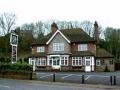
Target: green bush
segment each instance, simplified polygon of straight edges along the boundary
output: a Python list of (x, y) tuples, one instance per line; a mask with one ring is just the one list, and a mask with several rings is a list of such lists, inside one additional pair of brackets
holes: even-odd
[(17, 63), (13, 64), (9, 63), (5, 63), (3, 64), (4, 63), (0, 64), (0, 72), (5, 71), (13, 71), (17, 72), (21, 71), (26, 72), (32, 72), (32, 70), (33, 70), (31, 65), (27, 64), (23, 64)]

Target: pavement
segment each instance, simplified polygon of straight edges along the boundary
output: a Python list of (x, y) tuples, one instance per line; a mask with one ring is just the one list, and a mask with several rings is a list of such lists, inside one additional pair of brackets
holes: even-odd
[(0, 78), (0, 90), (120, 90), (120, 86), (116, 86), (104, 85), (96, 85), (84, 84), (68, 83), (52, 82), (41, 81), (31, 80), (22, 80), (8, 79), (4, 79)]

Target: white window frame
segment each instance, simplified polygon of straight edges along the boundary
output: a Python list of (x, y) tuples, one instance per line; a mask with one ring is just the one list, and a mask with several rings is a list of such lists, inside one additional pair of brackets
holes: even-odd
[(64, 51), (64, 43), (53, 43), (53, 51)]
[[(52, 66), (53, 60), (51, 57), (48, 57), (48, 66)], [(52, 61), (51, 63), (50, 65), (50, 61)]]
[(37, 52), (45, 52), (45, 47), (44, 46), (41, 46), (37, 47)]
[[(82, 57), (72, 57), (72, 66), (82, 66)], [(73, 63), (74, 61), (75, 63), (76, 64)], [(81, 65), (80, 63), (81, 61)], [(77, 64), (77, 62), (78, 62), (78, 63)]]
[[(68, 57), (66, 56), (62, 56), (61, 59), (61, 65), (64, 66), (68, 66)], [(62, 62), (63, 62), (63, 63), (62, 64)], [(66, 64), (66, 62), (67, 62), (67, 63)]]
[[(46, 66), (46, 58), (38, 58), (37, 62), (37, 66)], [(43, 65), (43, 60), (45, 63)]]
[(78, 44), (78, 51), (87, 51), (88, 49), (88, 45), (86, 44)]
[[(102, 60), (98, 59), (96, 61), (96, 66), (101, 66), (101, 61)], [(98, 63), (99, 63), (99, 64), (98, 65)]]
[(109, 65), (113, 65), (114, 63), (115, 62), (111, 59), (110, 61), (109, 59)]

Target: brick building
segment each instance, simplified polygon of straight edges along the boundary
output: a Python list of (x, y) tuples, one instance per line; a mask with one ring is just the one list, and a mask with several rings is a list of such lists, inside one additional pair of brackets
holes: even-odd
[[(106, 67), (107, 66), (110, 71), (114, 71), (114, 66), (113, 55), (112, 55), (104, 49), (96, 45), (96, 39), (92, 38), (85, 32), (80, 28), (72, 29), (67, 30), (67, 29), (62, 30), (58, 30), (58, 28), (56, 24), (54, 22), (51, 26), (51, 32), (47, 35), (42, 38), (38, 41), (33, 43), (32, 46), (32, 54), (30, 58), (29, 59), (29, 64), (33, 64), (35, 66), (35, 70), (41, 71), (42, 70), (50, 71), (54, 70), (67, 71), (83, 71), (87, 72), (96, 71), (104, 71)], [(97, 23), (95, 22), (94, 26), (96, 31), (98, 28), (98, 26), (96, 26)], [(97, 36), (96, 37), (98, 40)]]

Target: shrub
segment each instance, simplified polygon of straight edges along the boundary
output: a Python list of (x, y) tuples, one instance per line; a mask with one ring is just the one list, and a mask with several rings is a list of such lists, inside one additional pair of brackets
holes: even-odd
[(4, 71), (8, 71), (19, 72), (19, 71), (26, 72), (32, 72), (32, 70), (33, 70), (31, 65), (26, 64), (14, 63), (16, 64), (7, 63), (4, 63), (0, 64), (0, 72)]

